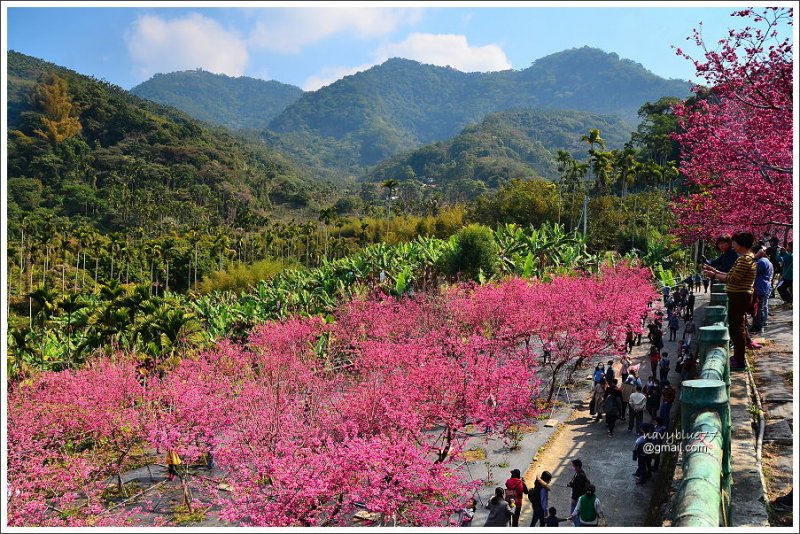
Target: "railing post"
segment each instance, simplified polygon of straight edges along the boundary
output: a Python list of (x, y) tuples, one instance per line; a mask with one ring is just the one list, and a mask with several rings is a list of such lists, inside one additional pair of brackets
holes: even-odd
[[(728, 300), (724, 284), (713, 284), (710, 303), (706, 308), (703, 326), (699, 329), (698, 337), (700, 364), (699, 379), (683, 381), (681, 392), (681, 406), (682, 430), (687, 433), (682, 442), (684, 477), (677, 496), (675, 526), (712, 527), (729, 526), (731, 517), (730, 495), (731, 481), (731, 437), (729, 335), (727, 325), (727, 308)], [(698, 451), (694, 445), (699, 443), (706, 445), (707, 449)]]
[(713, 410), (718, 413), (723, 424), (728, 419), (729, 409), (729, 400), (725, 383), (720, 380), (698, 379), (683, 381), (681, 392), (681, 407), (682, 429), (687, 430), (691, 428), (694, 415), (701, 411)]
[[(700, 368), (702, 371), (708, 351), (713, 348), (722, 348), (727, 355), (729, 352), (729, 333), (728, 328), (720, 324), (715, 324), (710, 326), (704, 326), (699, 328), (698, 345), (698, 351), (700, 358)], [(729, 376), (725, 383), (729, 385)]]
[(687, 429), (692, 438), (684, 448), (683, 468), (684, 478), (677, 495), (676, 512), (674, 525), (678, 527), (697, 527), (718, 528), (721, 522), (723, 498), (720, 489), (722, 474), (723, 437), (720, 433), (721, 423), (719, 414), (713, 411), (701, 411), (694, 416), (691, 427)]
[(710, 304), (712, 306), (723, 306), (727, 309), (728, 296), (725, 290), (725, 284), (713, 284), (711, 289)]
[(727, 326), (727, 311), (725, 307), (720, 305), (716, 306), (709, 306), (705, 307), (703, 326), (710, 326), (716, 324), (722, 324)]

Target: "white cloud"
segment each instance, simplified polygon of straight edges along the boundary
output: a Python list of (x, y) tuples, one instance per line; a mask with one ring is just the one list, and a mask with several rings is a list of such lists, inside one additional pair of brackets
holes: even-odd
[(152, 15), (141, 16), (135, 21), (127, 35), (128, 50), (131, 58), (136, 65), (137, 73), (143, 80), (157, 73), (200, 68), (212, 72), (235, 76), (243, 75), (248, 62), (248, 51), (245, 43), (238, 33), (226, 30), (215, 21), (195, 12), (182, 18), (168, 20)]
[(306, 79), (303, 89), (307, 91), (313, 91), (349, 75), (366, 70), (393, 57), (400, 57), (438, 66), (449, 66), (464, 72), (481, 72), (505, 70), (513, 68), (501, 47), (494, 45), (488, 45), (480, 47), (470, 47), (465, 35), (412, 33), (403, 42), (386, 44), (373, 53), (375, 61), (355, 67), (325, 67), (321, 72)]
[(402, 42), (384, 45), (376, 52), (382, 61), (391, 57), (401, 57), (439, 66), (449, 66), (465, 72), (506, 70), (512, 67), (501, 47), (496, 45), (470, 46), (465, 35), (445, 34), (412, 33)]
[(306, 79), (303, 88), (306, 91), (314, 91), (322, 87), (330, 84), (349, 75), (369, 69), (377, 63), (370, 63), (355, 67), (325, 67), (321, 72)]
[(315, 43), (333, 35), (347, 32), (362, 38), (374, 38), (389, 34), (402, 26), (416, 23), (421, 17), (423, 10), (419, 8), (377, 8), (345, 7), (299, 8), (286, 9), (270, 9), (255, 25), (249, 37), (249, 43), (254, 47), (281, 53), (292, 53), (300, 51), (304, 46)]

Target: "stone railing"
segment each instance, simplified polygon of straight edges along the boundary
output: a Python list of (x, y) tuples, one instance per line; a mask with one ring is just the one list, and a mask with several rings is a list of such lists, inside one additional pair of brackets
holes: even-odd
[(683, 458), (683, 480), (678, 491), (673, 524), (679, 527), (701, 527), (712, 528), (730, 525), (731, 449), (729, 338), (727, 323), (727, 297), (724, 284), (712, 285), (711, 304), (705, 311), (704, 326), (699, 329), (699, 343), (700, 371), (697, 379), (682, 382), (681, 401), (682, 446)]

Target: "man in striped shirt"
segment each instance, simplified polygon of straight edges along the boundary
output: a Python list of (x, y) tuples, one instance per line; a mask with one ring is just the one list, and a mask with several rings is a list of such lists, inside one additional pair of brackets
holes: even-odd
[(734, 353), (731, 359), (731, 370), (743, 370), (745, 366), (745, 351), (747, 336), (746, 314), (750, 306), (756, 273), (756, 265), (754, 256), (750, 250), (754, 242), (754, 236), (748, 232), (740, 232), (733, 235), (731, 241), (731, 248), (739, 255), (730, 271), (726, 273), (708, 265), (704, 266), (704, 273), (714, 280), (725, 282), (728, 299), (729, 333), (734, 349)]

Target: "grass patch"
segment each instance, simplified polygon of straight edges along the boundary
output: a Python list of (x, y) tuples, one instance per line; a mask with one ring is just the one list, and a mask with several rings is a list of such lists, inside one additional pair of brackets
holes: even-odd
[(461, 452), (460, 455), (464, 460), (468, 462), (479, 461), (485, 460), (487, 457), (486, 450), (483, 448), (474, 448), (469, 450)]
[(143, 488), (141, 482), (138, 480), (131, 480), (123, 485), (121, 493), (115, 481), (113, 482), (102, 492), (101, 497), (105, 502), (113, 502), (123, 498), (127, 498), (141, 492)]
[(174, 508), (173, 519), (174, 523), (179, 526), (186, 525), (203, 521), (206, 516), (206, 510), (203, 508), (197, 507), (190, 511), (185, 505), (181, 505)]

